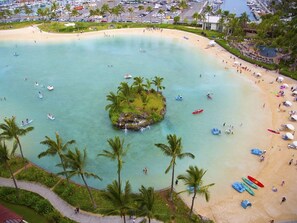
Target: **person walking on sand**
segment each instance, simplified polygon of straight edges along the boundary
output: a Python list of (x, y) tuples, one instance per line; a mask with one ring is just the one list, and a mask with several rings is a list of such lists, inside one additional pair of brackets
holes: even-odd
[(289, 165), (291, 165), (293, 161), (293, 159), (292, 159), (289, 161)]
[(286, 197), (284, 196), (283, 196), (280, 204), (281, 204), (286, 201)]
[(282, 180), (281, 186), (284, 186), (285, 182), (286, 181)]

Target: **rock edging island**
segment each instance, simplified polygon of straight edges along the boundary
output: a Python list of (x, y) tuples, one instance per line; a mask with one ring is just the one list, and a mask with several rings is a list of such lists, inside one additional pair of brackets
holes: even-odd
[[(134, 77), (134, 82), (130, 85), (126, 82), (121, 82), (118, 88), (117, 94), (110, 92), (107, 96), (107, 100), (111, 103), (106, 106), (106, 108), (109, 112), (109, 116), (113, 125), (117, 128), (138, 131), (160, 121), (164, 119), (166, 111), (166, 99), (160, 91), (165, 88), (162, 84), (163, 78), (155, 76), (153, 80), (147, 79), (145, 84), (143, 77)], [(156, 89), (152, 88), (153, 85)]]

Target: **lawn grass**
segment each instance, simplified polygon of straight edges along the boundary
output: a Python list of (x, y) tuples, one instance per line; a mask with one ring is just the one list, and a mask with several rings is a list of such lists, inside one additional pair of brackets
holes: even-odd
[[(9, 162), (10, 167), (13, 173), (18, 170), (25, 166), (28, 162), (26, 159), (24, 160), (20, 157), (17, 156), (17, 157), (12, 158)], [(5, 164), (1, 163), (3, 164), (0, 164), (0, 177), (10, 178), (11, 176), (9, 171)]]
[(47, 219), (43, 216), (39, 215), (38, 213), (31, 209), (27, 207), (26, 206), (13, 204), (0, 200), (0, 204), (1, 204), (7, 208), (8, 209), (21, 216), (25, 220), (28, 222), (48, 223), (49, 223)]
[(59, 177), (51, 173), (49, 173), (35, 166), (30, 166), (22, 171), (18, 174), (16, 175), (16, 179), (20, 180), (24, 180), (41, 183), (42, 184), (50, 188), (52, 188), (60, 179)]
[[(75, 223), (75, 221), (73, 221), (65, 217), (61, 216), (61, 214), (56, 210), (54, 208), (50, 203), (49, 201), (43, 198), (37, 194), (27, 191), (23, 190), (19, 190), (19, 195), (17, 198), (16, 193), (16, 189), (14, 188), (0, 187), (0, 200), (13, 204), (15, 204), (23, 206), (30, 208), (36, 212), (40, 215), (44, 216), (44, 217), (48, 222), (53, 223)], [(40, 221), (38, 221), (31, 221), (29, 222), (36, 223)]]
[(20, 22), (6, 23), (0, 23), (0, 30), (4, 30), (15, 29), (23, 28), (33, 25), (39, 24), (42, 22), (38, 21), (28, 21), (24, 22)]

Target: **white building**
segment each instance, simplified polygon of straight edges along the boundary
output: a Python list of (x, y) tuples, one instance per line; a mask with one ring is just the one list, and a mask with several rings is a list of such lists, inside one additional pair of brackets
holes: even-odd
[(206, 15), (205, 18), (204, 22), (203, 20), (203, 25), (204, 29), (211, 30), (213, 30), (218, 31), (220, 28), (219, 19), (220, 21), (220, 16), (214, 16)]

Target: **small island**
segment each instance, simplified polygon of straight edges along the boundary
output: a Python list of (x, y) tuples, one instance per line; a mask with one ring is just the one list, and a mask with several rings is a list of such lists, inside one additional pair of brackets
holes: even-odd
[(162, 86), (163, 78), (155, 76), (154, 79), (151, 80), (147, 78), (144, 82), (144, 77), (137, 77), (133, 78), (134, 82), (130, 85), (126, 82), (121, 82), (118, 88), (117, 94), (111, 92), (107, 95), (107, 99), (110, 103), (104, 108), (109, 111), (109, 116), (111, 120), (112, 125), (120, 129), (124, 129), (138, 131), (143, 129), (155, 123), (159, 122), (164, 119), (166, 111), (166, 99), (162, 94), (161, 90), (166, 88)]

